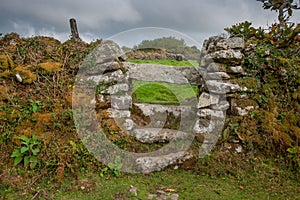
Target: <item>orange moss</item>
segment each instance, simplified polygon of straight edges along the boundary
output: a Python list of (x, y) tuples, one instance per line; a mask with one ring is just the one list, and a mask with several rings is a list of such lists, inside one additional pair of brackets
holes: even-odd
[(116, 132), (121, 131), (120, 127), (118, 125), (115, 121), (114, 119), (107, 119), (109, 120), (105, 120), (103, 123), (104, 128), (108, 128), (106, 129), (110, 132)]
[(8, 88), (4, 86), (1, 86), (0, 84), (0, 101), (1, 101), (5, 100), (9, 98), (9, 95), (7, 94), (8, 90)]
[(19, 130), (17, 135), (16, 133), (13, 137), (12, 142), (19, 146), (21, 145), (21, 142), (18, 137), (21, 136), (25, 136), (29, 138), (34, 134), (35, 134), (32, 128), (30, 127), (32, 126), (24, 127), (22, 125), (22, 129), (21, 127), (18, 127), (17, 130)]
[(98, 120), (101, 121), (101, 120), (110, 118), (110, 113), (106, 110), (102, 110), (98, 111), (97, 115), (96, 115)]
[(3, 55), (0, 55), (0, 68), (3, 69), (8, 69), (9, 65), (8, 59), (7, 56)]
[(37, 76), (30, 71), (29, 68), (31, 66), (27, 66), (25, 67), (20, 65), (18, 66), (14, 69), (14, 73), (20, 75), (22, 79), (22, 83), (29, 84), (30, 84), (37, 80)]
[(51, 114), (49, 113), (35, 113), (31, 116), (36, 119), (37, 123), (45, 124), (49, 124), (51, 121), (51, 124), (53, 120)]
[(9, 68), (13, 68), (14, 66), (14, 64), (10, 57), (2, 54), (1, 56), (0, 54), (0, 69), (1, 69), (5, 70)]
[(17, 109), (13, 108), (7, 112), (4, 112), (2, 113), (8, 122), (13, 123), (14, 121), (19, 119), (22, 115), (22, 113)]
[(52, 117), (50, 113), (34, 113), (32, 116), (32, 118), (36, 119), (35, 125), (34, 128), (36, 134), (38, 135), (42, 135), (47, 132), (47, 129), (53, 125), (53, 121)]
[(53, 73), (61, 71), (62, 69), (63, 64), (59, 62), (47, 62), (43, 63), (40, 63), (38, 66), (46, 71), (50, 73)]
[(69, 93), (65, 98), (66, 105), (69, 107), (72, 107), (72, 91), (70, 92)]
[(0, 73), (0, 78), (4, 78), (4, 79), (8, 78), (11, 74), (11, 71), (7, 70), (3, 71), (5, 72)]

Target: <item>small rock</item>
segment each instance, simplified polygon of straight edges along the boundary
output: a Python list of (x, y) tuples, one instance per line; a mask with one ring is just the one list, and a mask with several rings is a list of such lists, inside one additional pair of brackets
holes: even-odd
[(109, 108), (108, 110), (108, 114), (109, 113), (111, 118), (129, 118), (131, 114), (130, 111), (122, 110), (124, 111), (120, 110)]
[(129, 85), (127, 84), (115, 84), (117, 85), (110, 86), (106, 89), (108, 90), (102, 91), (100, 92), (103, 94), (116, 94), (122, 92), (127, 92), (129, 89)]
[(241, 37), (232, 37), (234, 38), (230, 38), (228, 39), (229, 47), (229, 48), (234, 49), (241, 49), (245, 48), (245, 42), (243, 38)]
[(213, 60), (213, 61), (224, 64), (235, 65), (239, 65), (243, 63), (244, 59), (244, 55), (239, 51), (234, 50), (230, 49), (228, 50), (222, 50), (209, 54), (209, 55)]
[(207, 72), (226, 72), (226, 68), (224, 64), (214, 63), (214, 62), (210, 64), (207, 68)]
[(253, 106), (248, 106), (244, 108), (244, 109), (239, 107), (235, 107), (235, 109), (236, 109), (239, 116), (244, 116), (248, 115), (250, 111), (255, 109), (255, 107)]
[(193, 132), (196, 134), (213, 134), (217, 131), (221, 131), (224, 124), (224, 119), (215, 119), (217, 120), (204, 119), (198, 118), (193, 129)]
[(103, 82), (105, 84), (115, 82), (122, 82), (125, 78), (125, 77), (122, 71), (121, 70), (117, 70), (117, 71), (112, 72), (100, 75), (89, 76), (87, 79), (87, 80), (91, 80), (97, 83), (99, 83)]
[(132, 195), (137, 196), (137, 188), (135, 188), (135, 187), (131, 185), (129, 191)]
[(229, 109), (230, 107), (230, 105), (228, 101), (220, 101), (220, 103), (213, 105), (211, 105), (211, 109), (216, 110), (224, 111)]
[(242, 149), (243, 151), (242, 146), (239, 146), (235, 149), (237, 153), (242, 153)]
[(233, 93), (241, 90), (242, 89), (239, 85), (230, 83), (223, 82), (215, 80), (209, 80), (205, 82), (207, 83), (206, 84), (208, 89), (211, 93), (222, 94), (229, 93)]
[(229, 67), (227, 71), (228, 73), (235, 74), (240, 74), (245, 75), (246, 74), (244, 70), (241, 66), (238, 66), (234, 67)]
[(222, 111), (207, 109), (200, 109), (197, 114), (198, 117), (206, 119), (224, 119), (225, 117), (224, 112)]
[(220, 99), (219, 95), (209, 94), (204, 92), (200, 95), (198, 104), (198, 108), (202, 108), (209, 107), (211, 105), (217, 104), (219, 103), (219, 99)]
[(112, 108), (120, 110), (129, 110), (132, 106), (132, 97), (128, 95), (124, 95), (118, 96), (119, 95), (115, 95), (111, 96), (111, 104)]
[(19, 73), (18, 73), (15, 75), (17, 80), (20, 82), (24, 81), (23, 80)]
[(215, 72), (213, 73), (207, 73), (207, 75), (205, 79), (208, 80), (226, 80), (230, 79), (230, 76), (225, 72)]

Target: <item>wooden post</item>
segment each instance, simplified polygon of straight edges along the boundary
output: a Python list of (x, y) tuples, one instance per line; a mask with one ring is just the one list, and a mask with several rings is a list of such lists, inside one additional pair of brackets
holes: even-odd
[(77, 27), (76, 20), (73, 18), (72, 18), (68, 21), (70, 21), (71, 35), (72, 33), (71, 38), (71, 39), (76, 40), (76, 41), (81, 40), (79, 36), (78, 30)]

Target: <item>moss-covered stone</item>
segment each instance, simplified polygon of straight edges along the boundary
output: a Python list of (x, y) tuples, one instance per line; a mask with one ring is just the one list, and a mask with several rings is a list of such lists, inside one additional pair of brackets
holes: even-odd
[(22, 79), (22, 83), (26, 84), (30, 84), (37, 80), (37, 76), (29, 70), (29, 66), (25, 67), (21, 65), (18, 66), (14, 69), (14, 73), (20, 75)]
[(53, 73), (61, 71), (62, 69), (63, 64), (59, 62), (44, 62), (46, 63), (42, 63), (38, 65), (39, 67), (43, 69), (47, 72), (49, 73)]

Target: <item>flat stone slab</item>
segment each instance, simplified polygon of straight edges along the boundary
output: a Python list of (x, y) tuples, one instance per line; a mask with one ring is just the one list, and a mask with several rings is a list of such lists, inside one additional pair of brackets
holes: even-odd
[(201, 83), (202, 82), (200, 73), (199, 73), (197, 68), (195, 67), (180, 67), (168, 66), (156, 64), (137, 64), (125, 62), (124, 66), (127, 71), (129, 78), (137, 80), (152, 82), (162, 82), (174, 84), (192, 84), (197, 85)]
[(190, 106), (168, 106), (149, 104), (141, 104), (135, 103), (134, 105), (138, 107), (142, 112), (144, 116), (150, 117), (151, 122), (148, 125), (148, 127), (155, 128), (163, 128), (165, 124), (166, 124), (168, 120), (166, 119), (171, 116), (172, 116), (173, 121), (194, 121), (196, 116), (196, 107), (194, 108)]
[(241, 91), (242, 89), (239, 85), (226, 82), (222, 82), (217, 80), (209, 80), (207, 81), (206, 82), (207, 87), (209, 91), (209, 92), (217, 94), (233, 93)]
[(181, 162), (191, 158), (193, 156), (189, 153), (184, 151), (179, 151), (181, 152), (166, 154), (168, 155), (163, 155), (155, 157), (142, 157), (137, 159), (135, 164), (137, 171), (138, 171), (144, 174), (148, 174), (155, 171), (160, 171), (166, 167), (179, 161), (180, 160)]
[(96, 83), (103, 83), (105, 84), (113, 82), (120, 82), (124, 81), (126, 77), (125, 76), (121, 70), (118, 70), (116, 71), (104, 74), (97, 75), (93, 75), (88, 77), (87, 80), (91, 80), (95, 82)]
[(188, 134), (184, 132), (176, 130), (169, 129), (151, 128), (144, 128), (142, 129), (136, 129), (132, 131), (132, 135), (139, 141), (143, 143), (146, 143), (151, 144), (157, 142), (161, 142), (161, 143), (177, 140), (182, 140), (188, 137)]

